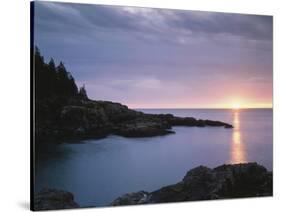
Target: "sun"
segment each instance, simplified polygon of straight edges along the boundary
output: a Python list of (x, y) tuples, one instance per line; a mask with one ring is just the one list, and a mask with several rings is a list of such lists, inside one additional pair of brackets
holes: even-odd
[(241, 107), (240, 103), (236, 102), (232, 104), (231, 107), (233, 109), (237, 110), (241, 108)]

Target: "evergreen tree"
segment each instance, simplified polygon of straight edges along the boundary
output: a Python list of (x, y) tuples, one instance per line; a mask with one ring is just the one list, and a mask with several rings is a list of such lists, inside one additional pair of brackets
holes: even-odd
[(78, 94), (78, 89), (74, 79), (70, 74), (69, 81), (69, 85), (70, 93), (73, 95), (77, 96)]
[(85, 86), (84, 84), (81, 88), (80, 86), (79, 93), (80, 98), (84, 99), (88, 99), (87, 93), (85, 87)]
[(55, 59), (51, 58), (48, 65), (49, 65), (49, 69), (51, 70), (55, 70), (56, 69), (54, 60)]
[(35, 50), (35, 66), (37, 62), (38, 65), (43, 65), (44, 64), (44, 60), (43, 55), (42, 57), (39, 49), (36, 45)]
[(65, 98), (74, 97), (79, 97), (78, 93), (78, 89), (74, 79), (72, 75), (66, 69), (62, 62), (60, 62), (57, 68), (53, 58), (50, 59), (49, 63), (45, 63), (43, 58), (38, 47), (36, 47), (34, 52), (35, 86), (35, 91), (36, 99), (40, 99), (52, 97), (52, 96)]
[(68, 96), (67, 87), (68, 82), (67, 84), (67, 82), (68, 78), (66, 69), (65, 68), (63, 63), (61, 61), (57, 68), (57, 84), (56, 91), (59, 96)]
[(44, 96), (45, 95), (45, 91), (44, 72), (44, 59), (42, 55), (41, 57), (40, 51), (38, 47), (35, 47), (34, 64), (35, 83), (36, 91), (35, 89), (35, 94), (36, 98), (40, 98)]
[(48, 96), (51, 96), (55, 94), (56, 93), (57, 77), (55, 62), (54, 62), (53, 58), (51, 58), (47, 66), (48, 71), (48, 75), (46, 80), (48, 81), (48, 92), (49, 90)]

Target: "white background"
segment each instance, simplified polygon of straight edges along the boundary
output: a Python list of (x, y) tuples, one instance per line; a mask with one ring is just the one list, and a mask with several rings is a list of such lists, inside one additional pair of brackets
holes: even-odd
[[(29, 1), (23, 0), (1, 0), (0, 51), (1, 49), (0, 72), (0, 90), (1, 94), (0, 115), (0, 209), (1, 212), (11, 211), (15, 212), (29, 210), (30, 163), (29, 159), (30, 151), (30, 138), (29, 134), (30, 118), (30, 106), (29, 85), (30, 81), (29, 50)], [(274, 198), (255, 198), (239, 200), (208, 201), (144, 206), (105, 208), (94, 209), (92, 208), (80, 210), (81, 211), (123, 211), (127, 212), (132, 211), (154, 211), (156, 210), (167, 211), (175, 210), (180, 211), (221, 211), (234, 212), (247, 210), (254, 211), (277, 211), (278, 203), (281, 208), (280, 195), (281, 183), (280, 164), (280, 156), (281, 152), (280, 145), (280, 107), (281, 103), (280, 98), (281, 85), (280, 74), (280, 61), (281, 57), (280, 50), (280, 41), (281, 35), (280, 28), (281, 16), (280, 5), (278, 5), (279, 0), (195, 0), (191, 1), (169, 0), (84, 0), (70, 0), (74, 2), (96, 3), (103, 4), (141, 6), (184, 9), (244, 13), (274, 15), (274, 169)]]

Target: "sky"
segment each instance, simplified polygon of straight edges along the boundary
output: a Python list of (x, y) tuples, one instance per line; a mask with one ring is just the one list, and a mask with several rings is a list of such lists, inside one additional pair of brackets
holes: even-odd
[(35, 2), (34, 29), (34, 42), (39, 48), (46, 61), (53, 57), (57, 63), (63, 61), (67, 70), (71, 72), (79, 86), (85, 85), (89, 98), (97, 100), (107, 100), (121, 103), (133, 108), (249, 108), (272, 107), (273, 61), (272, 51), (273, 39), (273, 21), (271, 16), (266, 16), (181, 10), (154, 9), (150, 8), (110, 6), (47, 2)]

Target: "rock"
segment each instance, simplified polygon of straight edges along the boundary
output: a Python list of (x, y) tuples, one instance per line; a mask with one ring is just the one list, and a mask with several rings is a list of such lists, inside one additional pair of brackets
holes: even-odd
[(215, 174), (220, 180), (222, 189), (218, 190), (218, 194), (227, 198), (230, 197), (240, 197), (263, 196), (271, 196), (273, 188), (272, 179), (272, 173), (267, 171), (266, 168), (256, 163), (248, 163), (246, 164), (238, 164), (234, 166), (230, 165), (226, 165), (220, 166), (214, 169)]
[[(112, 204), (115, 205), (126, 205), (128, 201), (137, 204), (159, 203), (172, 202), (190, 201), (199, 200), (206, 200), (232, 198), (252, 197), (263, 196), (272, 196), (272, 173), (267, 171), (264, 167), (255, 163), (244, 163), (246, 164), (223, 165), (212, 169), (202, 166), (197, 167), (187, 172), (183, 180), (175, 184), (164, 187), (151, 193), (142, 191), (147, 196), (140, 203), (136, 203), (135, 198), (135, 194), (139, 194), (139, 192), (130, 194), (126, 194), (121, 197), (116, 199)], [(127, 201), (120, 201), (125, 199)]]
[(120, 135), (126, 137), (149, 137), (159, 135), (164, 135), (172, 133), (175, 133), (172, 131), (168, 129), (170, 128), (166, 123), (159, 121), (158, 122), (154, 120), (147, 120), (143, 119), (141, 120), (137, 120), (133, 122), (128, 122), (124, 124), (118, 124), (115, 130), (115, 134)]
[(79, 206), (74, 200), (73, 194), (69, 192), (55, 189), (44, 189), (38, 193), (35, 194), (34, 199), (34, 210), (49, 210), (64, 209), (79, 208)]
[(36, 120), (35, 135), (38, 142), (42, 141), (59, 143), (62, 142), (76, 142), (83, 139), (90, 138), (102, 138), (110, 134), (114, 134), (126, 137), (147, 137), (165, 135), (174, 133), (171, 129), (172, 126), (188, 126), (203, 127), (208, 126), (232, 128), (232, 125), (220, 121), (204, 120), (200, 120), (190, 117), (176, 117), (171, 114), (146, 114), (130, 109), (126, 106), (121, 104), (105, 101), (95, 101), (87, 99), (72, 99), (61, 101), (58, 99), (48, 99), (35, 102), (38, 107), (37, 111), (39, 115), (35, 116)]
[(111, 206), (124, 205), (129, 205), (144, 204), (146, 203), (149, 197), (149, 193), (144, 191), (138, 191), (140, 192), (130, 193), (126, 194), (116, 199), (110, 204)]
[(162, 114), (158, 115), (155, 115), (163, 121), (169, 122), (168, 123), (172, 126), (195, 126), (200, 127), (211, 126), (215, 126), (217, 127), (222, 126), (226, 128), (233, 128), (233, 126), (229, 124), (222, 122), (218, 121), (206, 120), (202, 120), (200, 119), (198, 120), (192, 117), (176, 117), (171, 114)]
[[(272, 196), (273, 194), (272, 172), (268, 172), (264, 167), (256, 163), (246, 163), (242, 164), (226, 165), (219, 166), (213, 169), (204, 166), (200, 166), (188, 171), (182, 180), (175, 184), (164, 187), (152, 192), (142, 191), (125, 194), (117, 198), (110, 204), (111, 206), (126, 205), (132, 205), (156, 203), (176, 202), (202, 200), (207, 200), (233, 198), (265, 196)], [(78, 208), (79, 206), (75, 201), (72, 193), (65, 191), (53, 189), (44, 189), (34, 196), (34, 210), (42, 210), (63, 209)]]

